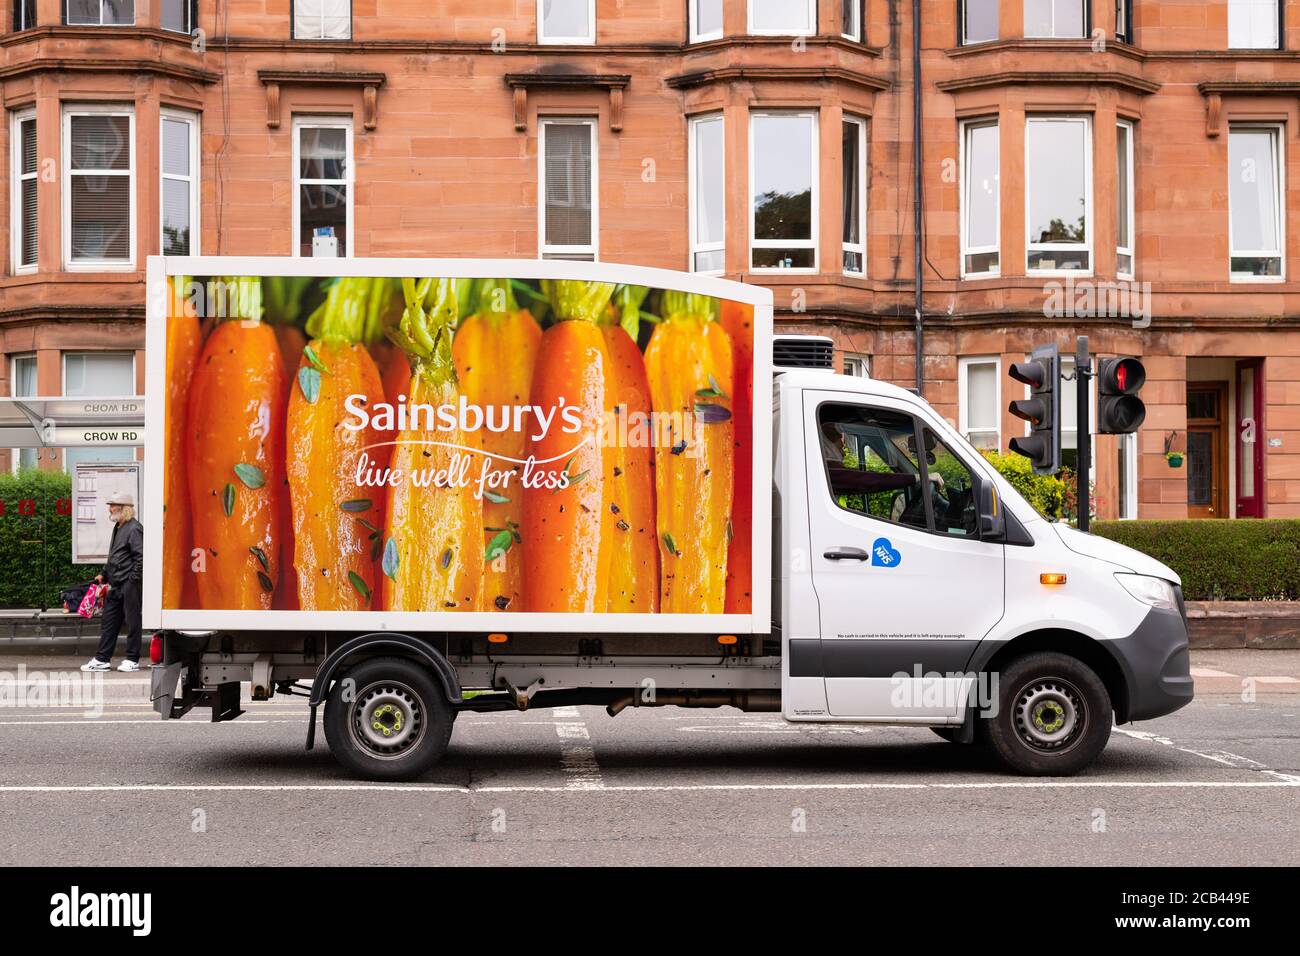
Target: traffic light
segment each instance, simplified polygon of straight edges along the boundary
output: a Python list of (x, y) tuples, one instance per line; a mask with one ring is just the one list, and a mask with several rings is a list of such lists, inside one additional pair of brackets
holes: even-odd
[(1010, 450), (1029, 458), (1035, 474), (1055, 474), (1060, 468), (1060, 400), (1059, 396), (1060, 360), (1057, 345), (1035, 347), (1028, 362), (1012, 364), (1010, 372), (1012, 378), (1031, 387), (1029, 399), (1010, 401), (1009, 412), (1031, 423), (1030, 436), (1013, 438), (1009, 444)]
[(1145, 419), (1145, 404), (1137, 395), (1145, 381), (1145, 370), (1143, 364), (1134, 358), (1099, 359), (1097, 373), (1098, 391), (1097, 430), (1103, 434), (1127, 434), (1136, 432)]

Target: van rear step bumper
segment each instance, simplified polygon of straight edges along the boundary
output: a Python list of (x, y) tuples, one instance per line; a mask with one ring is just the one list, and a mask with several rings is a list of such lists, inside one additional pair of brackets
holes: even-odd
[(180, 688), (180, 698), (175, 697), (182, 664), (178, 662), (161, 666), (155, 666), (151, 671), (151, 700), (153, 708), (164, 720), (180, 718), (196, 706), (210, 708), (212, 722), (233, 720), (245, 713), (240, 707), (241, 684), (236, 681), (223, 683), (212, 686), (188, 686)]

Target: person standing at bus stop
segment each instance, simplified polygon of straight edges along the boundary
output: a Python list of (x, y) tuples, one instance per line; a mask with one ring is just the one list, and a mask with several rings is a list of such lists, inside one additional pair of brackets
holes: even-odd
[(111, 535), (108, 556), (102, 573), (96, 576), (96, 583), (105, 585), (106, 591), (98, 651), (93, 659), (81, 667), (81, 671), (108, 671), (122, 626), (127, 628), (126, 658), (116, 670), (127, 672), (138, 671), (142, 637), (142, 585), (143, 527), (135, 517), (135, 498), (130, 493), (115, 493), (107, 503), (114, 527)]

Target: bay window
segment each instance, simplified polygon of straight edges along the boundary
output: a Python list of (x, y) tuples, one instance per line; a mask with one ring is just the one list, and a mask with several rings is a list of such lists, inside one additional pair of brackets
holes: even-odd
[(723, 37), (723, 0), (690, 0), (689, 10), (690, 24), (690, 42), (694, 43), (717, 39)]
[(817, 114), (810, 112), (751, 113), (750, 148), (750, 200), (751, 266), (755, 269), (794, 269), (811, 271), (817, 268), (816, 238), (818, 233), (818, 131)]
[(1132, 0), (1116, 0), (1116, 22), (1115, 35), (1117, 40), (1127, 43), (1133, 42), (1132, 8)]
[(1086, 11), (1086, 0), (1024, 0), (1024, 36), (1032, 38), (1081, 38), (1087, 36)]
[(861, 354), (845, 352), (843, 358), (843, 374), (853, 377), (870, 378), (870, 357)]
[(90, 25), (97, 26), (120, 25), (133, 25), (135, 21), (134, 0), (64, 0), (63, 12), (65, 25)]
[(725, 268), (725, 125), (722, 113), (694, 118), (690, 121), (689, 199), (691, 232), (691, 272), (721, 274)]
[(975, 448), (998, 450), (1001, 444), (1000, 437), (1000, 361), (999, 356), (959, 357), (959, 430)]
[(1117, 124), (1117, 273), (1120, 277), (1132, 278), (1134, 273), (1134, 233), (1135, 225), (1134, 202), (1134, 127), (1131, 122), (1122, 121)]
[(866, 266), (866, 122), (860, 119), (846, 117), (842, 124), (842, 194), (843, 272), (850, 275), (864, 275)]
[(964, 122), (961, 132), (962, 156), (961, 209), (962, 277), (996, 276), (1000, 274), (1000, 150), (998, 121), (994, 119)]
[(132, 107), (100, 105), (66, 106), (63, 115), (63, 178), (62, 207), (63, 259), (68, 269), (132, 268), (135, 255), (134, 116)]
[(38, 208), (37, 204), (38, 168), (35, 109), (26, 109), (13, 113), (11, 128), (11, 193), (10, 197), (12, 262), (15, 273), (32, 271), (37, 267), (38, 245)]
[(1026, 162), (1025, 166), (1026, 204), (1027, 269), (1032, 273), (1090, 272), (1091, 268), (1092, 173), (1090, 127), (1087, 117), (1029, 117), (1026, 122)]
[(811, 35), (816, 33), (816, 0), (748, 0), (749, 34), (786, 36), (801, 35)]
[(36, 0), (14, 0), (13, 11), (13, 31), (18, 32), (32, 28), (37, 25)]
[(1118, 498), (1117, 517), (1122, 520), (1135, 520), (1138, 516), (1137, 500), (1138, 496), (1138, 466), (1137, 433), (1130, 433), (1117, 436), (1117, 480)]
[[(63, 395), (67, 397), (84, 397), (101, 398), (134, 396), (136, 392), (134, 354), (130, 352), (64, 352), (63, 357)], [(84, 446), (64, 448), (63, 459), (65, 471), (72, 473), (75, 462), (99, 461), (104, 462), (134, 461), (136, 456), (134, 447), (125, 446)]]
[(960, 0), (961, 41), (963, 45), (988, 42), (999, 38), (999, 0)]
[[(35, 354), (12, 356), (10, 363), (10, 382), (11, 396), (17, 398), (34, 397), (39, 394), (37, 384), (37, 358)], [(11, 450), (12, 469), (16, 472), (22, 469), (37, 467), (39, 450), (35, 448), (16, 448)]]
[(161, 27), (165, 30), (191, 35), (197, 23), (197, 0), (161, 0), (161, 12), (160, 21)]
[(862, 6), (862, 0), (840, 0), (840, 30), (843, 37), (860, 43), (862, 39), (862, 26), (861, 22)]
[(199, 255), (199, 233), (198, 118), (194, 113), (164, 109), (161, 119), (160, 144), (160, 203), (161, 249), (163, 255)]

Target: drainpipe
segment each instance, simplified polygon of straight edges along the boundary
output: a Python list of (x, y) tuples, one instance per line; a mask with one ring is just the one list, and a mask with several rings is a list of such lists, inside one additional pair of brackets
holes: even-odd
[(915, 387), (918, 397), (923, 394), (923, 276), (922, 271), (923, 249), (922, 223), (923, 217), (922, 133), (921, 38), (920, 0), (912, 0), (913, 64), (913, 108), (914, 226), (914, 284), (915, 292), (914, 315)]

